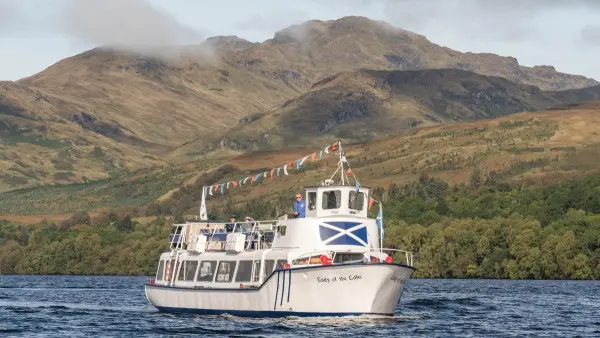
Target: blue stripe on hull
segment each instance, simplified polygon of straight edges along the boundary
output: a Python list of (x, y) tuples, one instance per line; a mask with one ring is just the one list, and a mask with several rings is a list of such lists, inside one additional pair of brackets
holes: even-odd
[(346, 313), (342, 312), (338, 313), (314, 312), (304, 312), (282, 311), (264, 311), (242, 310), (227, 310), (205, 309), (184, 308), (164, 307), (160, 307), (156, 307), (160, 312), (179, 313), (183, 313), (205, 315), (218, 315), (227, 314), (242, 317), (268, 318), (287, 317), (293, 316), (300, 317), (332, 317), (351, 316), (370, 315), (389, 316), (393, 316), (393, 314), (378, 313)]

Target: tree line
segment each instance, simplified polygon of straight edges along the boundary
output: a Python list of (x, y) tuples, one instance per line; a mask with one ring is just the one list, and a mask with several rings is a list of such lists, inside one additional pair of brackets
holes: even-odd
[[(392, 184), (386, 187), (377, 187), (372, 192), (378, 200), (384, 201), (385, 246), (412, 251), (415, 255), (416, 277), (449, 278), (573, 279), (600, 279), (600, 174), (595, 174), (543, 187), (503, 183), (493, 172), (484, 176), (476, 167), (468, 183), (451, 186), (445, 181), (424, 175), (414, 182), (404, 185)], [(116, 210), (91, 218), (84, 212), (77, 213), (72, 218), (57, 224), (45, 222), (35, 225), (19, 225), (0, 220), (0, 274), (102, 274), (153, 275), (160, 252), (169, 249), (167, 240), (172, 221), (182, 221), (184, 207), (173, 203), (159, 207), (155, 204), (142, 208), (147, 215), (149, 209), (157, 212), (149, 223), (136, 222), (130, 207)], [(289, 207), (289, 190), (265, 198), (234, 205), (226, 200), (212, 217), (227, 219), (229, 214), (252, 215), (255, 219), (272, 218)], [(165, 211), (180, 210), (174, 217), (164, 217)], [(376, 208), (372, 208), (371, 215), (375, 216)]]

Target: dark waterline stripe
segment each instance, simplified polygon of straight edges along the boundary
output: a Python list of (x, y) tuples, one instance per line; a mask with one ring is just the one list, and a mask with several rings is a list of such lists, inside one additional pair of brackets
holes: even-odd
[(369, 315), (388, 316), (392, 317), (394, 314), (385, 313), (339, 312), (334, 312), (330, 313), (324, 312), (304, 312), (282, 311), (264, 311), (242, 310), (219, 310), (205, 309), (183, 308), (161, 307), (157, 307), (158, 310), (162, 312), (175, 313), (183, 313), (205, 315), (220, 315), (227, 314), (235, 316), (244, 317), (266, 318), (289, 317), (339, 317), (354, 316)]

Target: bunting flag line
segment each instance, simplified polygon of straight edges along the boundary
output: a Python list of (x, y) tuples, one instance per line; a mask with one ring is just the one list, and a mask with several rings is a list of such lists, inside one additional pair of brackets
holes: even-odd
[[(312, 153), (294, 161), (289, 162), (279, 167), (270, 169), (264, 172), (233, 180), (204, 187), (208, 192), (209, 196), (213, 196), (215, 193), (220, 192), (220, 194), (224, 194), (225, 190), (229, 190), (231, 188), (241, 187), (242, 185), (246, 185), (248, 180), (251, 185), (260, 182), (261, 177), (265, 179), (267, 178), (274, 179), (274, 177), (279, 177), (282, 170), (285, 176), (290, 175), (289, 170), (294, 168), (298, 171), (300, 171), (302, 166), (306, 163), (306, 160), (310, 158), (310, 163), (322, 160), (324, 154), (328, 154), (332, 151), (339, 149), (341, 150), (340, 143), (339, 141), (327, 146), (319, 151), (312, 152)], [(359, 188), (358, 180), (354, 177), (357, 192)], [(354, 175), (351, 169), (347, 169), (346, 175), (350, 174)], [(339, 155), (342, 162), (347, 162), (344, 156)]]

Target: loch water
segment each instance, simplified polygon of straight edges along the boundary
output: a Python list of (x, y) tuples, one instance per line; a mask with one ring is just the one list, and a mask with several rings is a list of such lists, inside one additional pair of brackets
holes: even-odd
[(483, 337), (600, 337), (600, 281), (456, 280), (410, 279), (394, 317), (301, 318), (259, 319), (237, 317), (228, 315), (216, 316), (179, 315), (160, 313), (147, 302), (143, 289), (144, 277), (80, 276), (0, 276), (0, 337), (188, 337), (197, 336), (226, 337)]

